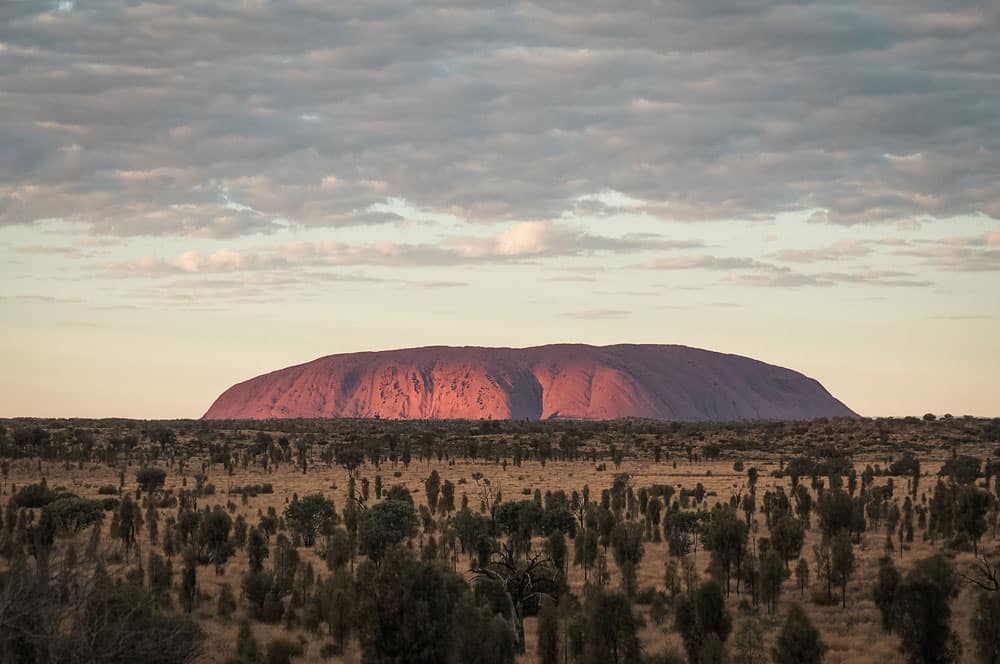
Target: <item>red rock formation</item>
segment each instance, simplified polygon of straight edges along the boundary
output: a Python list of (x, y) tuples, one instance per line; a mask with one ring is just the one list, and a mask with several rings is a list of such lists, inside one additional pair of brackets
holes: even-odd
[(326, 417), (377, 417), (399, 419), (611, 419), (629, 417), (680, 420), (806, 419), (856, 415), (814, 380), (796, 372), (747, 358), (675, 345), (621, 345), (601, 347), (582, 345), (553, 345), (522, 349), (467, 347), (435, 347), (334, 355), (253, 378), (225, 390), (203, 417), (207, 419), (317, 418)]

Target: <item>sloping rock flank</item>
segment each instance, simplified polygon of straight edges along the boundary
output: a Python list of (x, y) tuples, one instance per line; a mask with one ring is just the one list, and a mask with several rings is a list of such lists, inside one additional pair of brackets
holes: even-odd
[(333, 355), (252, 378), (227, 389), (203, 415), (208, 419), (327, 418), (339, 417), (409, 419), (613, 419), (629, 417), (690, 421), (781, 420), (856, 415), (815, 380), (794, 371), (739, 356), (673, 345), (621, 345), (601, 347), (582, 345), (552, 345), (521, 349), (468, 347), (438, 347)]

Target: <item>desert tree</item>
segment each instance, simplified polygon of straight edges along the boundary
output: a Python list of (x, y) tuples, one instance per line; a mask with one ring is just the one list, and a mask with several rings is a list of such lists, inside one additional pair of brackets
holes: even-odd
[(197, 584), (197, 554), (192, 547), (185, 551), (179, 595), (181, 605), (185, 613), (190, 614), (195, 607), (197, 600), (198, 593)]
[(451, 636), (451, 661), (464, 664), (514, 664), (516, 659), (516, 650), (509, 622), (500, 616), (472, 603), (465, 593), (456, 613)]
[(797, 604), (793, 603), (789, 606), (787, 614), (772, 650), (772, 659), (775, 664), (819, 664), (823, 659), (827, 648), (820, 637), (818, 630), (814, 627), (803, 609)]
[(901, 576), (891, 557), (880, 557), (877, 579), (873, 591), (873, 599), (880, 612), (882, 628), (887, 632), (891, 631), (893, 610), (896, 590), (901, 580)]
[(193, 621), (169, 612), (142, 584), (126, 580), (115, 583), (99, 563), (57, 561), (50, 576), (41, 577), (22, 557), (11, 562), (10, 568), (0, 573), (0, 662), (57, 662), (71, 664), (145, 662), (151, 664), (186, 664), (199, 659), (204, 634)]
[(938, 473), (939, 476), (946, 477), (950, 479), (953, 484), (960, 485), (972, 485), (982, 474), (981, 470), (983, 463), (981, 459), (976, 457), (964, 455), (957, 455), (945, 461)]
[(733, 664), (763, 664), (769, 660), (763, 639), (763, 629), (757, 620), (749, 618), (742, 622), (733, 635)]
[(293, 499), (284, 511), (285, 523), (291, 530), (301, 538), (304, 546), (313, 547), (319, 534), (329, 534), (339, 521), (333, 502), (318, 493), (305, 496), (300, 499)]
[(972, 630), (976, 653), (983, 664), (1000, 664), (1000, 592), (981, 590), (978, 594), (972, 624)]
[(428, 508), (433, 515), (437, 511), (438, 501), (441, 488), (441, 479), (437, 470), (433, 470), (424, 482), (425, 494)]
[(832, 602), (832, 589), (834, 578), (832, 559), (832, 551), (830, 539), (825, 537), (813, 547), (814, 561), (814, 565), (818, 578), (824, 582), (826, 587), (826, 602)]
[(792, 492), (794, 500), (796, 514), (801, 522), (802, 526), (807, 530), (810, 526), (811, 515), (813, 508), (814, 502), (811, 494), (806, 486), (802, 485), (798, 485)]
[(99, 501), (86, 499), (75, 496), (66, 496), (55, 500), (42, 508), (42, 519), (50, 522), (56, 534), (63, 536), (73, 536), (88, 528), (102, 523), (104, 516), (104, 509)]
[(847, 584), (855, 570), (856, 564), (852, 541), (847, 531), (841, 531), (832, 538), (831, 545), (831, 568), (830, 573), (834, 581), (841, 586), (842, 594), (842, 607), (846, 609), (846, 596)]
[(142, 519), (141, 510), (138, 504), (133, 501), (127, 494), (122, 500), (117, 511), (118, 536), (122, 542), (126, 557), (126, 559), (132, 550), (136, 545), (138, 534), (142, 524)]
[(236, 610), (237, 606), (236, 598), (230, 585), (227, 583), (221, 586), (219, 595), (217, 599), (217, 608), (216, 613), (218, 617), (225, 619), (229, 618)]
[(254, 527), (250, 529), (247, 540), (248, 563), (250, 571), (256, 573), (262, 572), (264, 567), (264, 561), (269, 557), (269, 548), (266, 534), (258, 528)]
[(539, 664), (560, 664), (560, 653), (561, 647), (560, 636), (559, 613), (557, 603), (552, 599), (543, 598), (539, 607), (537, 626), (537, 651)]
[(324, 559), (328, 569), (332, 571), (343, 569), (348, 565), (353, 557), (353, 553), (354, 543), (347, 532), (344, 528), (336, 528), (327, 539), (326, 548), (324, 554)]
[(148, 586), (151, 594), (161, 607), (169, 607), (171, 603), (170, 593), (173, 579), (172, 563), (154, 552), (150, 552), (148, 562)]
[(478, 472), (473, 475), (475, 481), (480, 502), (480, 512), (486, 515), (490, 521), (490, 537), (497, 537), (497, 513), (502, 502), (502, 489), (499, 483), (493, 482), (488, 478), (483, 477)]
[(365, 458), (364, 452), (361, 448), (354, 445), (348, 445), (338, 449), (336, 453), (336, 463), (347, 471), (349, 480), (357, 480), (357, 472), (360, 466), (364, 464)]
[(204, 564), (214, 564), (217, 575), (222, 575), (226, 563), (236, 550), (230, 536), (232, 525), (232, 520), (225, 510), (218, 507), (204, 515), (200, 523), (195, 540), (198, 560)]
[(822, 492), (816, 503), (816, 509), (819, 519), (819, 526), (823, 536), (828, 538), (843, 530), (851, 531), (856, 528), (855, 503), (847, 492), (837, 489)]
[(589, 579), (589, 572), (596, 562), (599, 550), (598, 547), (598, 534), (595, 527), (586, 527), (579, 530), (574, 542), (574, 565), (583, 568), (585, 584)]
[(760, 556), (760, 584), (769, 614), (773, 614), (776, 609), (783, 582), (788, 577), (789, 573), (784, 564), (782, 556), (774, 548), (769, 548)]
[(560, 588), (560, 574), (548, 556), (541, 552), (523, 557), (519, 556), (512, 546), (505, 544), (490, 559), (486, 565), (476, 567), (472, 571), (475, 580), (489, 579), (501, 583), (507, 598), (509, 609), (508, 613), (512, 624), (516, 647), (519, 654), (525, 653), (524, 621), (527, 605), (538, 603), (543, 595), (556, 593)]
[(805, 540), (805, 526), (803, 521), (786, 514), (773, 521), (771, 528), (771, 544), (780, 554), (787, 569), (790, 561), (799, 557)]
[(331, 575), (321, 581), (317, 589), (317, 600), (321, 617), (326, 623), (330, 634), (338, 651), (342, 652), (354, 628), (354, 613), (357, 597), (350, 575), (341, 567)]
[(404, 548), (396, 546), (384, 550), (379, 566), (368, 560), (358, 566), (358, 585), (365, 590), (358, 594), (357, 622), (359, 643), (363, 661), (378, 664), (409, 662), (413, 664), (436, 664), (449, 661), (452, 644), (453, 624), (464, 590), (464, 582), (441, 564), (416, 561)]
[(555, 530), (548, 535), (544, 543), (545, 552), (552, 561), (553, 565), (557, 568), (564, 577), (567, 573), (568, 553), (565, 536), (561, 531)]
[(711, 647), (717, 643), (724, 646), (732, 627), (731, 617), (726, 606), (721, 586), (716, 581), (707, 581), (696, 589), (677, 598), (675, 610), (675, 626), (681, 635), (690, 662), (703, 662), (706, 644)]
[(957, 659), (961, 651), (957, 638), (950, 625), (951, 611), (950, 607), (951, 599), (958, 589), (958, 578), (951, 563), (942, 556), (937, 555), (920, 561), (903, 578), (894, 591), (892, 624), (895, 632), (899, 634), (901, 641), (901, 650), (908, 664), (946, 664)]
[(737, 514), (735, 509), (727, 506), (714, 509), (703, 533), (704, 546), (711, 551), (712, 559), (720, 565), (723, 573), (725, 591), (728, 596), (730, 589), (730, 580), (734, 575), (737, 579), (736, 590), (739, 594), (740, 586), (741, 569), (746, 552), (748, 526)]
[(358, 549), (378, 566), (387, 549), (415, 535), (418, 523), (413, 504), (404, 500), (387, 499), (360, 512), (358, 519)]
[(643, 535), (643, 526), (637, 522), (617, 523), (611, 532), (612, 553), (622, 575), (622, 587), (627, 596), (632, 597), (637, 593), (637, 571), (644, 554)]
[(581, 664), (638, 664), (642, 661), (641, 654), (641, 647), (638, 635), (640, 623), (634, 612), (630, 599), (625, 594), (592, 587), (587, 592), (584, 605), (585, 625), (582, 652)]
[(804, 597), (805, 588), (809, 585), (810, 571), (808, 563), (804, 558), (800, 558), (795, 569), (795, 574), (800, 590), (800, 597)]
[(151, 544), (155, 545), (158, 543), (159, 517), (155, 499), (150, 495), (148, 502), (146, 513), (146, 523), (150, 541)]
[(166, 477), (166, 471), (160, 468), (146, 467), (138, 470), (136, 474), (136, 481), (139, 488), (147, 494), (151, 494), (164, 486)]
[(973, 545), (974, 554), (978, 555), (980, 540), (987, 530), (987, 522), (986, 517), (993, 499), (989, 493), (971, 484), (965, 484), (958, 489), (954, 507), (954, 526), (955, 530), (967, 536)]
[(455, 511), (455, 485), (449, 480), (445, 480), (441, 486), (440, 495), (438, 499), (437, 512), (448, 515)]
[(244, 516), (241, 514), (234, 519), (233, 526), (233, 537), (235, 544), (240, 551), (244, 550), (246, 546), (248, 534), (248, 524)]

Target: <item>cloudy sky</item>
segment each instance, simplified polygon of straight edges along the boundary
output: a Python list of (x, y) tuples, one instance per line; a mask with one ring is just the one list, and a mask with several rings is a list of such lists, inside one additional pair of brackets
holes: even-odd
[(595, 2), (358, 2), (241, 0), (1, 0), (0, 10), (0, 415), (197, 417), (226, 386), (259, 373), (336, 352), (438, 344), (519, 346), (568, 341), (677, 343), (746, 355), (806, 372), (863, 415), (942, 413), (1000, 415), (1000, 4), (962, 0)]

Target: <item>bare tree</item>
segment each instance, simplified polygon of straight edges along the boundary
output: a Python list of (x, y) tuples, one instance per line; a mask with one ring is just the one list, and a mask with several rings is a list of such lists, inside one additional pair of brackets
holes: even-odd
[(479, 494), (481, 507), (482, 511), (488, 515), (490, 519), (491, 527), (490, 535), (496, 538), (496, 514), (499, 507), (502, 502), (502, 492), (499, 482), (495, 484), (488, 479), (483, 477), (479, 472), (473, 475)]
[(493, 557), (487, 566), (474, 568), (471, 572), (475, 576), (474, 582), (485, 579), (491, 579), (501, 583), (507, 596), (517, 649), (520, 654), (525, 654), (524, 619), (525, 605), (540, 600), (542, 595), (550, 594), (557, 588), (559, 572), (548, 556), (540, 551), (521, 560), (513, 547), (505, 544)]
[(973, 584), (983, 590), (990, 592), (996, 592), (1000, 591), (1000, 568), (997, 563), (990, 560), (984, 551), (980, 551), (973, 565), (973, 572), (969, 575), (959, 572), (958, 574), (965, 582)]

